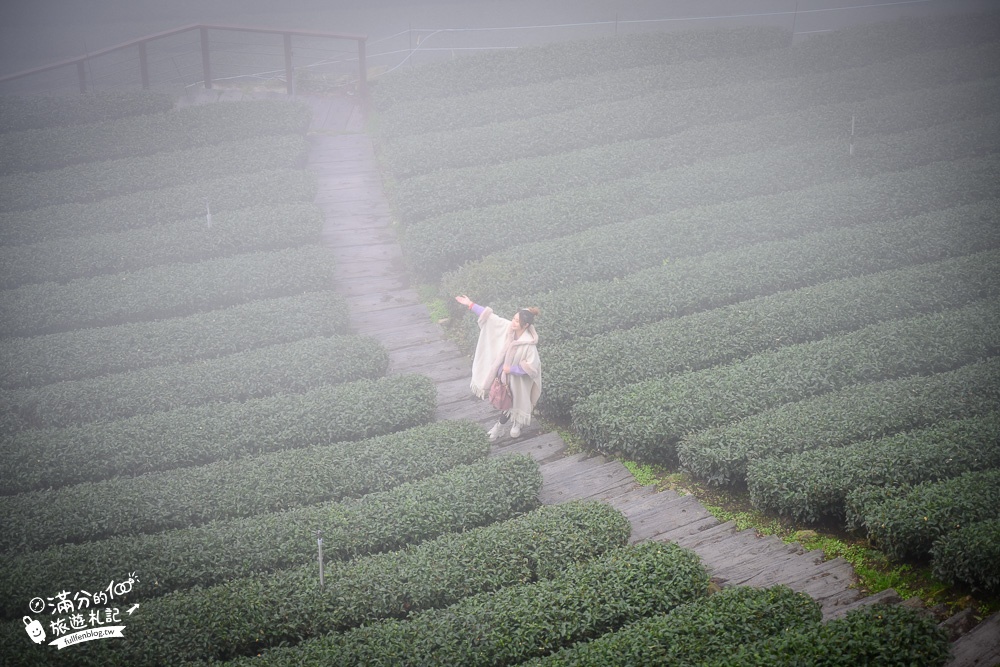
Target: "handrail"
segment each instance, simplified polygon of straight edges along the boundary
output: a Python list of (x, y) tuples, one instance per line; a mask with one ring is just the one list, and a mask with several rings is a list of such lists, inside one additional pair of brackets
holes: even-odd
[(284, 38), (287, 92), (293, 94), (291, 38), (295, 36), (352, 40), (358, 43), (359, 75), (358, 93), (362, 100), (367, 100), (367, 82), (365, 48), (367, 35), (328, 32), (320, 31), (271, 28), (226, 24), (190, 24), (185, 26), (148, 35), (72, 58), (10, 74), (0, 76), (1, 83), (73, 65), (77, 66), (81, 93), (86, 93), (86, 80), (84, 64), (91, 59), (124, 49), (135, 47), (139, 48), (140, 70), (144, 89), (149, 89), (149, 79), (146, 46), (151, 41), (195, 30), (200, 30), (205, 89), (212, 89), (212, 83), (209, 51), (208, 30), (221, 30), (270, 34), (281, 34)]
[(322, 31), (271, 28), (229, 24), (198, 24), (190, 27), (203, 27), (208, 29), (225, 30), (231, 30), (275, 34), (290, 34), (298, 36), (331, 38), (346, 39), (357, 41), (363, 41), (367, 40), (367, 35), (343, 33), (333, 33)]

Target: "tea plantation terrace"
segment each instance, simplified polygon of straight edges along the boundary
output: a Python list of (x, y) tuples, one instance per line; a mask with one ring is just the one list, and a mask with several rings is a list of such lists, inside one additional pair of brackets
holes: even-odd
[[(491, 409), (471, 396), (467, 385), (472, 363), (441, 331), (409, 283), (401, 249), (396, 240), (370, 138), (364, 134), (311, 135), (309, 163), (321, 186), (316, 201), (325, 213), (324, 235), (337, 259), (335, 285), (349, 302), (352, 330), (378, 339), (390, 352), (390, 371), (400, 373), (420, 373), (432, 378), (438, 387), (438, 419), (471, 419), (487, 429), (494, 419)], [(852, 586), (857, 581), (850, 563), (841, 558), (826, 560), (821, 550), (811, 551), (750, 529), (739, 531), (733, 522), (719, 522), (694, 497), (640, 486), (621, 462), (585, 453), (565, 456), (566, 444), (556, 432), (541, 433), (535, 424), (516, 441), (505, 438), (491, 447), (490, 457), (524, 452), (541, 463), (543, 482), (539, 497), (545, 505), (594, 498), (621, 510), (632, 525), (630, 542), (653, 541), (672, 542), (696, 552), (718, 585), (763, 587), (784, 584), (819, 601), (824, 619), (843, 618), (849, 610), (865, 605), (901, 603), (902, 599), (891, 589), (867, 598)], [(996, 634), (1000, 619), (994, 618), (964, 636), (969, 614), (963, 613), (943, 624), (957, 639), (955, 656), (974, 655)], [(353, 127), (355, 117), (322, 115), (330, 130), (339, 131)], [(952, 665), (967, 664), (956, 658)]]

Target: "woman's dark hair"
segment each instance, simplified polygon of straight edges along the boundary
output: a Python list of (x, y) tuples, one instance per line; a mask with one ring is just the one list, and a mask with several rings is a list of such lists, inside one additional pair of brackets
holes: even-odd
[(529, 308), (525, 308), (518, 310), (518, 314), (521, 325), (526, 327), (533, 324), (534, 318), (540, 314), (540, 310), (536, 307), (531, 307)]

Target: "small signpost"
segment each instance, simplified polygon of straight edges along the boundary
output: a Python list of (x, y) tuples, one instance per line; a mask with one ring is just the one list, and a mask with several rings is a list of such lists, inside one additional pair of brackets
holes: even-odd
[(322, 548), (323, 542), (321, 530), (316, 530), (313, 534), (317, 537), (318, 552), (319, 576), (321, 589), (324, 586), (324, 574), (323, 553)]

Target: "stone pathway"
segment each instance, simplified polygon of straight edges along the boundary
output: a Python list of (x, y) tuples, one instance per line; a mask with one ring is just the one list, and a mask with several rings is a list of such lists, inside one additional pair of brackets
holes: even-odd
[[(317, 133), (310, 136), (309, 168), (315, 172), (320, 186), (316, 201), (325, 214), (324, 237), (335, 258), (335, 286), (349, 301), (353, 332), (374, 337), (390, 350), (390, 373), (423, 373), (438, 383), (438, 419), (471, 419), (487, 427), (495, 417), (493, 411), (469, 392), (470, 360), (444, 335), (407, 281), (400, 249), (395, 241), (389, 205), (384, 196), (375, 161), (374, 147), (368, 135)], [(639, 486), (630, 472), (619, 462), (587, 454), (563, 455), (566, 445), (556, 433), (538, 434), (537, 429), (527, 429), (516, 442), (503, 438), (492, 450), (495, 455), (516, 451), (527, 452), (542, 462), (543, 482), (539, 500), (549, 505), (578, 499), (597, 499), (614, 505), (629, 518), (633, 526), (632, 541), (653, 540), (673, 541), (697, 552), (716, 581), (723, 585), (740, 584), (765, 587), (782, 582), (809, 594), (821, 604), (827, 617), (863, 596), (851, 586), (855, 580), (852, 566), (841, 558), (825, 561), (822, 551), (807, 552), (798, 544), (789, 545), (776, 538), (758, 536), (754, 530), (738, 531), (732, 523), (719, 523), (694, 497)]]

